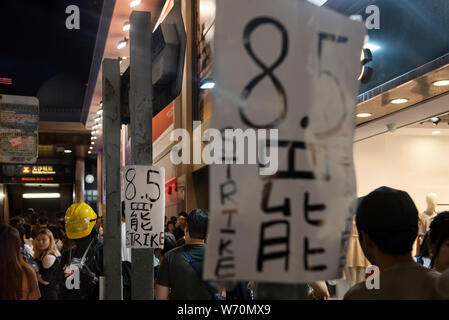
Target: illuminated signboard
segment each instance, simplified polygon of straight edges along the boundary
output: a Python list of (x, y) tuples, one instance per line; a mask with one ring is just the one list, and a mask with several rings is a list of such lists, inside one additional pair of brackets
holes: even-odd
[(29, 166), (25, 166), (23, 167), (22, 168), (22, 173), (25, 174), (31, 174), (29, 173), (36, 175), (53, 175), (57, 173), (53, 170), (53, 166), (32, 166), (32, 171)]
[(0, 164), (0, 183), (40, 182), (72, 183), (74, 182), (75, 172), (74, 166), (62, 165), (55, 164), (49, 165), (42, 164), (38, 165), (31, 165), (21, 164), (17, 165), (11, 164)]

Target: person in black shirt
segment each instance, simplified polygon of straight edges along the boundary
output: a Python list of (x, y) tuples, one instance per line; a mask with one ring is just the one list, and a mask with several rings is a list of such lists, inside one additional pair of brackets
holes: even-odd
[(53, 235), (49, 229), (40, 229), (35, 240), (35, 246), (34, 257), (38, 265), (39, 269), (38, 277), (39, 287), (41, 294), (41, 300), (58, 300), (58, 295), (60, 283), (62, 279), (62, 274), (60, 266), (60, 254), (56, 247)]
[[(66, 226), (66, 235), (70, 242), (67, 246), (65, 242), (62, 257), (62, 262), (65, 278), (65, 284), (61, 285), (60, 298), (64, 300), (99, 300), (99, 279), (103, 274), (103, 245), (97, 238), (98, 232), (95, 227), (97, 216), (93, 209), (88, 205), (84, 203), (75, 203), (67, 210), (65, 218)], [(80, 277), (78, 282), (80, 288), (76, 288), (77, 281), (76, 276)]]
[(173, 231), (173, 235), (174, 235), (177, 241), (181, 238), (185, 237), (184, 236), (184, 231), (187, 224), (187, 214), (186, 212), (182, 212), (178, 214), (178, 218), (176, 223), (176, 227)]

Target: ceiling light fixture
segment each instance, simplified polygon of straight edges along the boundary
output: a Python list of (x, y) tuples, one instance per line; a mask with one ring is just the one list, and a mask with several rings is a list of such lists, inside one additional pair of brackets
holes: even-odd
[(69, 154), (72, 153), (72, 150), (69, 149), (65, 149), (64, 152), (65, 153)]
[(122, 30), (125, 31), (131, 30), (130, 29), (130, 24), (128, 21), (124, 23), (123, 26)]
[(128, 41), (126, 38), (122, 40), (117, 43), (117, 49), (121, 49), (126, 47), (128, 45)]
[(391, 103), (394, 104), (403, 104), (409, 101), (409, 99), (405, 98), (401, 98), (397, 99), (391, 100)]
[(441, 81), (437, 81), (433, 83), (433, 85), (438, 86), (448, 86), (449, 84), (449, 80), (439, 80)]
[(95, 118), (94, 121), (97, 122), (101, 121), (102, 119), (101, 115), (100, 117)]
[(130, 3), (130, 7), (132, 8), (139, 5), (141, 2), (141, 0), (131, 0)]
[(215, 87), (215, 83), (212, 79), (208, 78), (201, 81), (200, 85), (200, 89), (206, 90), (211, 89), (213, 89)]
[(60, 198), (60, 193), (25, 193), (21, 196), (26, 199), (45, 199), (56, 198)]
[(360, 118), (365, 118), (370, 117), (373, 115), (370, 113), (361, 113), (357, 114), (357, 117)]
[(88, 154), (91, 154), (93, 152), (89, 151), (88, 150)]
[(432, 133), (433, 135), (437, 135), (441, 133), (440, 131), (433, 131)]
[(430, 120), (432, 121), (434, 125), (438, 125), (441, 120), (439, 117), (435, 117)]
[(98, 115), (102, 115), (103, 111), (104, 110), (100, 109), (95, 113)]

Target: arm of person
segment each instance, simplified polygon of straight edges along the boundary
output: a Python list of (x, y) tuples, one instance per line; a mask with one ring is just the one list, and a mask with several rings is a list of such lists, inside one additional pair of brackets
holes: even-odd
[(169, 262), (169, 258), (165, 257), (160, 264), (157, 276), (156, 284), (155, 289), (155, 299), (158, 300), (169, 300), (170, 298), (170, 283)]
[(318, 281), (310, 284), (313, 290), (313, 295), (315, 299), (323, 299), (328, 300), (330, 297), (330, 295), (326, 284), (325, 281)]
[(170, 292), (168, 287), (158, 284), (156, 284), (155, 291), (155, 299), (158, 300), (169, 300), (169, 294)]

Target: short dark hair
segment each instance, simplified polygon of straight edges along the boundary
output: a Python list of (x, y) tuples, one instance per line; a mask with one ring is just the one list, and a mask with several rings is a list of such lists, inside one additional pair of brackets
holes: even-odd
[(52, 233), (55, 240), (58, 239), (62, 240), (63, 237), (62, 234), (61, 230), (57, 227), (59, 226), (52, 224), (54, 225), (50, 225), (48, 228), (51, 232)]
[(24, 223), (23, 226), (25, 230), (25, 236), (27, 239), (31, 238), (31, 233), (32, 229), (30, 224), (28, 223)]
[(187, 217), (187, 222), (188, 230), (190, 237), (190, 238), (197, 239), (206, 239), (208, 224), (208, 213), (199, 209), (193, 209)]
[(173, 221), (168, 221), (167, 224), (167, 228), (169, 224), (173, 224), (171, 225), (175, 226), (175, 222)]
[(184, 211), (183, 211), (179, 213), (178, 216), (179, 217), (183, 216), (187, 218), (188, 216), (186, 212)]
[(39, 224), (48, 224), (49, 220), (47, 216), (39, 216), (38, 221)]
[(382, 187), (373, 191), (362, 199), (356, 213), (356, 225), (359, 232), (359, 237), (363, 237), (360, 231), (366, 232), (379, 248), (384, 253), (395, 255), (410, 253), (418, 232), (418, 211), (413, 201), (407, 192), (386, 187)]
[(442, 244), (447, 240), (449, 240), (449, 211), (445, 211), (440, 213), (435, 217), (430, 225), (429, 237), (432, 244), (435, 245), (435, 253), (432, 259), (431, 265), (433, 268), (434, 261), (438, 254)]

